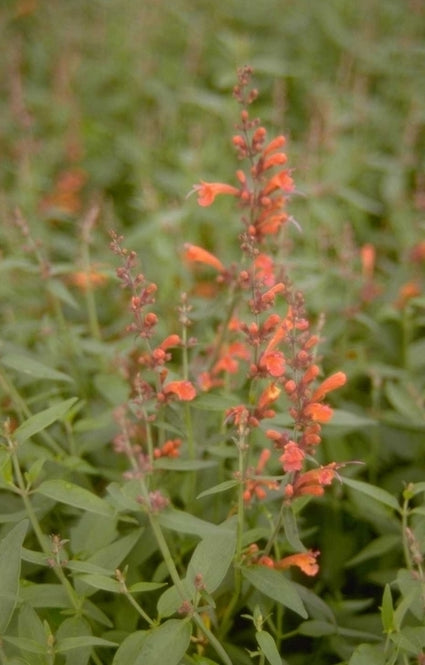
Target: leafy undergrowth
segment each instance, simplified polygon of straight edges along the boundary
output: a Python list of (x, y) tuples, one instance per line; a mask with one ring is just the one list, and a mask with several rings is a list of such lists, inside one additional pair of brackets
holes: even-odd
[[(19, 1), (0, 10), (9, 53), (3, 64), (9, 86), (4, 117), (5, 145), (2, 173), (0, 394), (2, 411), (0, 463), (0, 662), (10, 665), (85, 665), (298, 664), (405, 665), (425, 662), (423, 550), (425, 546), (424, 463), (424, 298), (423, 183), (421, 177), (424, 102), (419, 91), (420, 7), (412, 6), (409, 16), (396, 1), (378, 9), (369, 23), (345, 1), (319, 10), (290, 7), (281, 28), (272, 17), (232, 2), (211, 17), (202, 2), (194, 13), (186, 3), (135, 4), (121, 15), (82, 3), (71, 21), (66, 4), (55, 11), (42, 3)], [(241, 68), (232, 103), (229, 63), (239, 51), (249, 50), (265, 92), (252, 88), (250, 68)], [(301, 21), (307, 34), (289, 75), (282, 63)], [(151, 56), (139, 61), (145, 86), (134, 86), (137, 58), (148, 43)], [(402, 25), (404, 42), (394, 67), (394, 28)], [(172, 20), (175, 28), (159, 58), (162, 26)], [(253, 24), (258, 28), (250, 48), (243, 42)], [(183, 78), (176, 70), (180, 53), (186, 53)], [(283, 111), (292, 142), (281, 135)], [(138, 28), (144, 39), (121, 40)], [(84, 42), (87, 17), (94, 31)], [(61, 58), (48, 59), (61, 43)]]

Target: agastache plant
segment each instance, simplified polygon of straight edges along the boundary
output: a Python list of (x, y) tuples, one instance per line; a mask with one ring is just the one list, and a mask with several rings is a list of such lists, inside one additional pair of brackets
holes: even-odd
[[(321, 496), (337, 476), (338, 462), (321, 465), (314, 459), (321, 442), (321, 426), (331, 420), (334, 410), (325, 402), (329, 393), (345, 385), (346, 375), (339, 371), (323, 379), (316, 359), (320, 335), (313, 330), (306, 311), (304, 294), (290, 281), (281, 254), (282, 236), (298, 225), (288, 212), (288, 204), (296, 189), (284, 150), (286, 139), (282, 134), (269, 141), (266, 130), (249, 110), (259, 93), (251, 88), (251, 67), (240, 68), (234, 96), (242, 109), (232, 142), (240, 163), (233, 184), (202, 181), (191, 189), (201, 207), (211, 206), (221, 196), (232, 197), (242, 223), (236, 234), (240, 260), (228, 266), (209, 249), (187, 242), (182, 253), (189, 268), (198, 265), (213, 273), (219, 296), (225, 301), (214, 335), (207, 343), (189, 336), (192, 309), (190, 293), (182, 295), (176, 329), (162, 336), (157, 332), (159, 315), (154, 312), (157, 287), (137, 271), (137, 254), (122, 247), (122, 238), (113, 232), (111, 246), (122, 262), (117, 274), (123, 288), (129, 290), (132, 320), (127, 330), (138, 340), (125, 369), (132, 387), (129, 402), (115, 411), (120, 430), (114, 442), (116, 452), (125, 455), (130, 463), (124, 478), (141, 484), (137, 500), (146, 513), (173, 586), (158, 601), (159, 618), (170, 616), (173, 612), (195, 624), (197, 633), (191, 636), (200, 654), (212, 648), (226, 665), (232, 662), (224, 646), (230, 637), (235, 617), (248, 605), (253, 588), (270, 596), (270, 585), (278, 584), (286, 569), (294, 566), (310, 577), (319, 573), (318, 551), (304, 546), (297, 531), (297, 499)], [(199, 498), (224, 493), (227, 509), (219, 515), (225, 521), (196, 547), (185, 573), (174, 564), (175, 553), (162, 530), (161, 523), (170, 525), (174, 510), (162, 469), (172, 470), (176, 457), (191, 462), (186, 468), (193, 473), (185, 512), (196, 512), (197, 457), (202, 465), (209, 457), (208, 441), (200, 447), (194, 429), (193, 407), (201, 408), (214, 393), (228, 403), (214, 427), (224, 443), (222, 458), (237, 462), (233, 469), (228, 462), (216, 465), (219, 471), (216, 484), (200, 493)], [(167, 417), (181, 410), (179, 435), (167, 436)], [(260, 656), (264, 646), (263, 621), (254, 614)], [(208, 560), (208, 546), (213, 558), (220, 553), (219, 573), (211, 574), (216, 562)], [(279, 602), (302, 614), (303, 608), (284, 598)], [(220, 540), (227, 555), (214, 551), (214, 539)], [(216, 601), (212, 595), (226, 576), (226, 582)], [(282, 412), (292, 424), (280, 426)], [(257, 528), (262, 534), (251, 540), (250, 533)], [(225, 455), (231, 445), (236, 455)], [(273, 649), (281, 648), (281, 636)], [(236, 493), (229, 502), (229, 489)], [(176, 369), (177, 359), (181, 359), (181, 369)]]

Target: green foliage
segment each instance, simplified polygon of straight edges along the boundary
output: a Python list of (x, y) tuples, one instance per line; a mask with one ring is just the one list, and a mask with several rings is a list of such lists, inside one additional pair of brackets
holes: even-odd
[[(425, 659), (424, 601), (425, 497), (424, 471), (425, 392), (424, 97), (425, 10), (419, 1), (332, 0), (326, 3), (277, 1), (168, 2), (6, 0), (0, 11), (1, 62), (0, 133), (2, 137), (0, 257), (0, 662), (6, 665), (246, 665), (299, 665), (309, 658), (317, 665), (416, 665)], [(207, 248), (232, 268), (239, 261), (238, 222), (228, 201), (218, 201), (214, 210), (184, 199), (195, 181), (224, 181), (236, 186), (236, 162), (231, 141), (237, 107), (231, 97), (237, 65), (252, 63), (260, 96), (254, 108), (272, 135), (283, 133), (289, 137), (288, 156), (298, 189), (287, 210), (294, 218), (279, 239), (281, 262), (297, 288), (303, 289), (312, 330), (324, 339), (319, 352), (326, 377), (339, 370), (347, 373), (348, 385), (331, 399), (335, 417), (324, 427), (315, 465), (338, 463), (337, 477), (322, 497), (302, 496), (285, 506), (269, 496), (254, 506), (242, 505), (240, 451), (224, 414), (246, 395), (248, 369), (189, 403), (168, 403), (151, 427), (153, 444), (182, 438), (182, 456), (153, 458), (147, 489), (112, 444), (119, 433), (117, 407), (130, 403), (136, 422), (139, 412), (133, 383), (144, 341), (123, 333), (129, 322), (129, 297), (119, 291), (107, 233), (113, 228), (124, 232), (126, 246), (137, 251), (144, 276), (159, 286), (155, 312), (160, 338), (179, 333), (179, 293), (186, 292), (191, 306), (192, 372), (200, 368), (230, 307), (207, 267), (189, 274), (180, 257), (185, 241)], [(256, 541), (271, 558), (320, 549), (318, 577), (251, 564), (249, 546)], [(250, 442), (249, 474), (268, 428), (290, 431), (294, 421), (280, 402), (275, 418), (264, 419)], [(167, 381), (180, 380), (185, 361), (182, 346), (174, 348)], [(280, 492), (290, 482), (275, 458), (261, 480), (278, 482)], [(171, 504), (153, 509), (157, 491), (162, 491)], [(146, 435), (136, 428), (130, 435), (145, 445)]]

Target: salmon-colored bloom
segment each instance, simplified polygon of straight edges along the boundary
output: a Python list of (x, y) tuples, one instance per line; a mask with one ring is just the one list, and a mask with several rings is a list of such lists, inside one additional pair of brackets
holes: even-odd
[(376, 251), (374, 245), (370, 243), (367, 243), (361, 247), (360, 253), (362, 268), (362, 273), (364, 278), (369, 280), (373, 278), (374, 268), (375, 267)]
[(82, 291), (87, 291), (91, 289), (100, 287), (104, 285), (108, 279), (106, 275), (99, 272), (93, 268), (88, 271), (78, 271), (71, 273), (68, 277), (68, 281)]
[(282, 570), (292, 566), (295, 566), (301, 569), (306, 575), (313, 576), (317, 574), (319, 570), (319, 566), (316, 559), (321, 552), (309, 550), (310, 551), (293, 554), (285, 557), (275, 563), (275, 568)]
[(271, 351), (262, 355), (259, 362), (259, 368), (264, 372), (273, 377), (279, 377), (283, 375), (285, 371), (285, 359), (284, 354), (280, 351)]
[(256, 278), (262, 281), (266, 286), (271, 287), (275, 284), (275, 269), (273, 259), (269, 255), (261, 253), (256, 257), (254, 261), (254, 265), (256, 273)]
[(298, 476), (295, 480), (293, 484), (288, 484), (285, 488), (285, 496), (288, 498), (292, 498), (307, 495), (320, 496), (324, 494), (324, 487), (331, 484), (336, 474), (337, 464), (332, 462), (331, 464), (310, 470)]
[(257, 407), (259, 411), (263, 410), (272, 403), (277, 400), (281, 392), (281, 390), (276, 384), (272, 383), (264, 390), (259, 399)]
[(284, 453), (279, 459), (282, 463), (283, 469), (285, 472), (300, 471), (304, 462), (305, 454), (301, 448), (293, 441), (289, 441), (284, 447)]
[(274, 303), (276, 297), (279, 293), (283, 293), (285, 290), (285, 286), (281, 281), (273, 286), (266, 292), (261, 296), (261, 300), (263, 304), (270, 305)]
[(263, 197), (268, 195), (276, 190), (280, 189), (286, 192), (292, 192), (294, 189), (294, 182), (290, 175), (289, 170), (283, 170), (278, 173), (271, 178), (263, 190)]
[(209, 183), (201, 180), (201, 184), (193, 186), (192, 191), (197, 193), (198, 197), (198, 204), (203, 207), (210, 206), (214, 201), (216, 196), (220, 194), (227, 194), (235, 196), (240, 196), (240, 190), (233, 186), (223, 183)]
[(344, 372), (340, 371), (330, 376), (324, 380), (321, 384), (313, 393), (312, 398), (313, 402), (316, 402), (320, 400), (329, 392), (339, 388), (345, 385), (347, 378)]
[(263, 155), (266, 156), (271, 153), (277, 150), (278, 150), (284, 146), (286, 142), (286, 140), (285, 136), (281, 135), (280, 135), (271, 140), (273, 141), (271, 141), (264, 149), (263, 151)]
[(395, 304), (397, 308), (401, 309), (405, 307), (409, 300), (420, 295), (421, 293), (421, 289), (418, 283), (414, 281), (411, 281), (406, 283), (400, 287), (397, 300)]
[(159, 346), (159, 348), (163, 350), (167, 350), (169, 348), (174, 346), (178, 346), (181, 342), (180, 336), (176, 334), (172, 334), (168, 336), (167, 336)]
[(159, 448), (155, 448), (153, 452), (155, 458), (157, 459), (161, 457), (165, 457), (174, 458), (179, 457), (180, 453), (179, 449), (182, 443), (181, 439), (175, 438), (177, 439), (168, 440)]
[(196, 396), (196, 389), (190, 381), (184, 380), (175, 380), (177, 381), (172, 381), (167, 384), (163, 386), (162, 391), (165, 396), (169, 396), (173, 395), (177, 397), (180, 401), (189, 401), (193, 400)]
[(305, 407), (304, 411), (304, 415), (310, 418), (314, 421), (318, 422), (323, 423), (330, 421), (333, 415), (333, 410), (327, 405), (315, 402), (311, 402)]
[(186, 261), (191, 262), (197, 262), (205, 264), (214, 267), (219, 273), (225, 270), (224, 266), (220, 260), (214, 255), (210, 252), (198, 246), (187, 243), (184, 246), (184, 257)]

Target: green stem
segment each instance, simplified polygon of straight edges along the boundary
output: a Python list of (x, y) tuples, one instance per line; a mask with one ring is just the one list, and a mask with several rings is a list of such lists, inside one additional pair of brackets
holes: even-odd
[[(11, 399), (15, 408), (22, 419), (28, 419), (33, 415), (26, 403), (14, 386), (3, 367), (0, 371), (0, 384)], [(48, 447), (54, 452), (62, 457), (64, 453), (62, 449), (50, 435), (46, 431), (41, 431), (39, 434)]]
[[(11, 453), (13, 467), (20, 495), (24, 504), (26, 511), (36, 537), (43, 552), (45, 553), (47, 558), (51, 558), (51, 552), (46, 541), (46, 537), (43, 533), (38, 519), (36, 515), (29, 497), (29, 490), (26, 486), (20, 467), (16, 452), (16, 444), (8, 438), (9, 449)], [(74, 609), (79, 612), (81, 608), (81, 602), (72, 586), (66, 577), (63, 570), (60, 566), (54, 566), (53, 570), (64, 587)]]
[[(94, 339), (101, 341), (101, 333), (98, 320), (96, 303), (95, 299), (94, 290), (88, 282), (88, 286), (85, 292), (85, 298), (89, 324), (90, 333)], [(82, 257), (83, 269), (89, 276), (90, 272), (90, 254), (88, 241), (83, 240), (82, 247)]]
[(406, 565), (409, 571), (414, 568), (410, 552), (407, 535), (408, 524), (409, 508), (409, 499), (404, 499), (401, 512), (402, 522), (401, 529), (402, 527), (402, 537), (403, 549)]
[(246, 436), (249, 431), (244, 428), (240, 433), (240, 438), (237, 445), (239, 453), (238, 460), (238, 474), (239, 480), (238, 489), (237, 504), (238, 508), (237, 513), (237, 535), (234, 562), (234, 591), (224, 613), (220, 631), (220, 635), (222, 639), (228, 632), (234, 611), (240, 599), (242, 584), (242, 575), (240, 565), (242, 553), (244, 525), (245, 507), (243, 494), (244, 490), (244, 482), (246, 471), (246, 457), (247, 451)]

